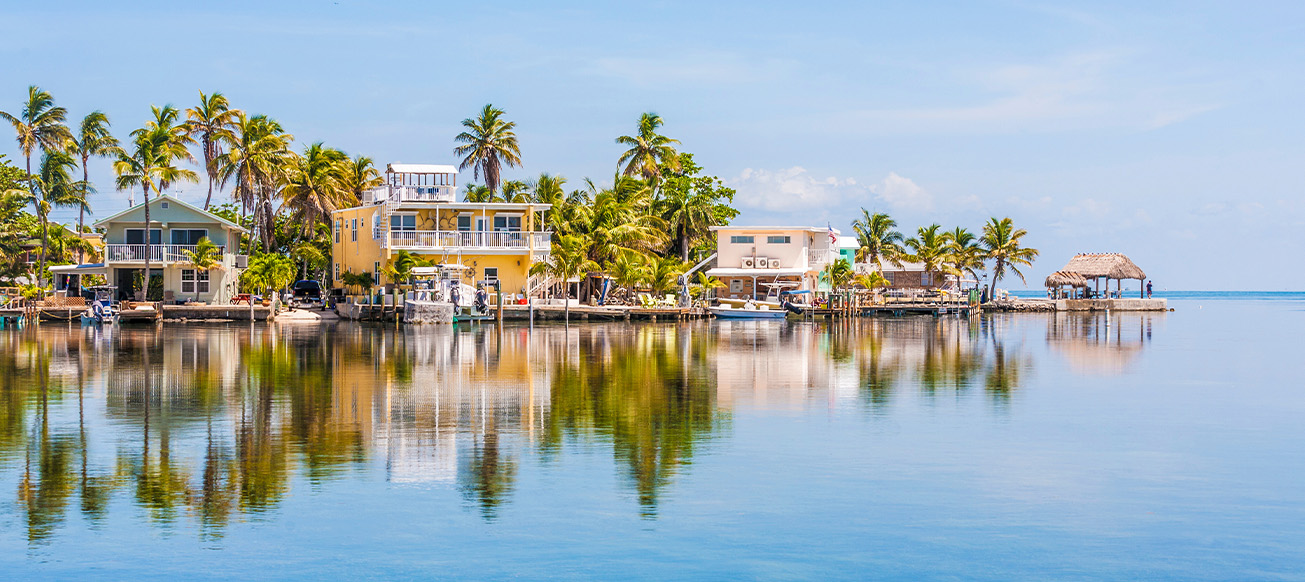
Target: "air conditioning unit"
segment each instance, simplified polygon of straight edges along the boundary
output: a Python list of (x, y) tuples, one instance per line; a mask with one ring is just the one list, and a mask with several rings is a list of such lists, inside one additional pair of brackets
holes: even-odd
[(781, 263), (780, 259), (775, 258), (771, 258), (769, 261), (769, 269), (777, 269), (781, 268)]
[(242, 269), (248, 268), (248, 255), (235, 255), (235, 268)]
[(742, 268), (746, 269), (750, 269), (755, 267), (754, 257), (743, 257), (741, 262)]

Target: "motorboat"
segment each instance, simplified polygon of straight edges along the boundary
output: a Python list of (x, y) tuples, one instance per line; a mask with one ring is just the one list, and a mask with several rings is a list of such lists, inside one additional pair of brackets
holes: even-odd
[(102, 325), (116, 323), (119, 314), (118, 309), (114, 304), (114, 296), (116, 292), (117, 286), (105, 285), (86, 288), (95, 293), (95, 298), (86, 311), (81, 314), (81, 322), (86, 325)]
[(740, 307), (734, 307), (730, 305), (722, 305), (707, 307), (708, 311), (718, 318), (733, 319), (783, 319), (787, 313), (782, 309), (773, 309), (766, 305), (760, 305), (750, 302)]

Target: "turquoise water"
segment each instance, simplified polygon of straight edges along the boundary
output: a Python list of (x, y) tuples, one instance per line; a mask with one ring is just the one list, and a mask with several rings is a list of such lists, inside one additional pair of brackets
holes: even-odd
[(495, 579), (499, 578), (1028, 580), (1092, 579), (1305, 580), (1305, 461), (1302, 457), (1305, 360), (1298, 356), (1305, 297), (1172, 299), (1172, 314), (995, 314), (980, 319), (913, 317), (868, 319), (846, 324), (722, 322), (412, 329), (347, 325), (323, 328), (225, 326), (100, 330), (52, 325), (0, 332), (0, 570), (6, 579)]

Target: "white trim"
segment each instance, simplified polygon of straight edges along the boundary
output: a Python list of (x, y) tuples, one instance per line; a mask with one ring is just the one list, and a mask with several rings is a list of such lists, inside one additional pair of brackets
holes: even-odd
[[(150, 203), (160, 202), (165, 200), (179, 203), (183, 207), (198, 213), (220, 223), (237, 230), (242, 233), (247, 232), (244, 228), (223, 218), (212, 213), (196, 207), (172, 196), (167, 194), (162, 194), (150, 200)], [(92, 224), (93, 227), (98, 227), (114, 221), (124, 215), (144, 206), (144, 201), (141, 204), (135, 205), (115, 214), (100, 220)]]

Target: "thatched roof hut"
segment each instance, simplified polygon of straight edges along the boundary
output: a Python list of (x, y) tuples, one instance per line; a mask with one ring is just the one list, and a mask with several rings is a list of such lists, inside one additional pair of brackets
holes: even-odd
[(1046, 288), (1055, 288), (1067, 286), (1080, 288), (1084, 288), (1088, 286), (1086, 278), (1082, 275), (1076, 272), (1058, 271), (1049, 275), (1045, 281)]
[(1118, 253), (1095, 253), (1093, 254), (1080, 254), (1073, 257), (1061, 271), (1076, 273), (1087, 279), (1103, 278), (1120, 280), (1127, 279), (1146, 280), (1146, 274), (1125, 255)]

